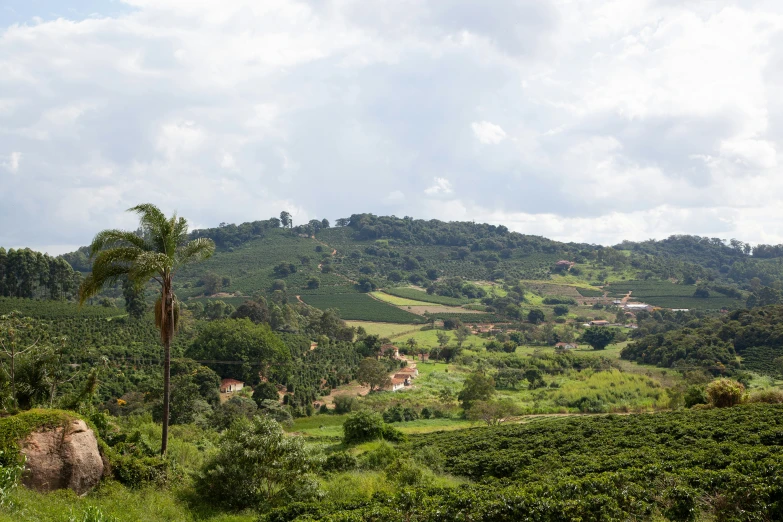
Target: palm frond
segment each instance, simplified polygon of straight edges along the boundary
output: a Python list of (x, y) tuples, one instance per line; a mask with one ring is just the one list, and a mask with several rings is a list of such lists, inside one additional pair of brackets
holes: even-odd
[(144, 239), (132, 232), (125, 231), (114, 229), (100, 231), (94, 238), (90, 246), (90, 256), (92, 257), (99, 252), (108, 248), (112, 248), (122, 246), (132, 246), (142, 250), (149, 250), (151, 246), (146, 243)]
[(93, 273), (88, 274), (82, 282), (79, 289), (79, 301), (81, 306), (87, 299), (97, 294), (104, 285), (116, 282), (123, 276), (127, 275), (129, 271), (129, 266), (118, 264), (105, 264), (97, 265), (93, 264)]
[(176, 260), (178, 265), (182, 265), (191, 262), (209, 258), (215, 252), (215, 244), (210, 238), (197, 238), (180, 247), (177, 253)]
[(166, 247), (164, 238), (167, 236), (167, 225), (168, 221), (165, 216), (159, 208), (152, 204), (141, 204), (127, 210), (133, 212), (139, 215), (140, 225), (154, 245), (156, 250), (164, 252)]
[(157, 274), (164, 274), (172, 269), (174, 264), (172, 259), (165, 254), (157, 252), (141, 252), (135, 259), (130, 267), (128, 274), (129, 278), (135, 281), (143, 279), (148, 279)]

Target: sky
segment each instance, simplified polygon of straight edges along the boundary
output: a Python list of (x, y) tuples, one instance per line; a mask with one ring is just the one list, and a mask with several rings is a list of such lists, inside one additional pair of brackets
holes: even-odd
[(776, 153), (783, 143), (783, 2), (776, 0), (311, 0), (1, 0), (0, 17), (0, 245), (63, 253), (85, 244), (102, 228), (135, 228), (135, 218), (124, 210), (143, 201), (155, 203), (168, 213), (176, 211), (196, 227), (266, 219), (287, 209), (297, 223), (326, 217), (331, 220), (361, 212), (431, 219), (487, 222), (558, 240), (608, 244), (684, 233), (761, 243), (783, 243), (783, 174)]

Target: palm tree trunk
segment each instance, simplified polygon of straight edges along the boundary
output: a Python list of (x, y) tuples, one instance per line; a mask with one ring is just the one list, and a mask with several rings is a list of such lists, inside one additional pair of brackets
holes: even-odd
[(163, 408), (162, 431), (161, 456), (165, 456), (167, 451), (170, 405), (170, 350), (171, 336), (167, 334), (164, 343), (164, 386)]
[(161, 456), (165, 456), (167, 451), (170, 411), (170, 349), (174, 331), (174, 307), (171, 282), (166, 279), (163, 289), (162, 302), (163, 306), (162, 315), (168, 314), (168, 321), (162, 321), (161, 327), (164, 334), (163, 338), (164, 350), (164, 387), (163, 408), (162, 431)]

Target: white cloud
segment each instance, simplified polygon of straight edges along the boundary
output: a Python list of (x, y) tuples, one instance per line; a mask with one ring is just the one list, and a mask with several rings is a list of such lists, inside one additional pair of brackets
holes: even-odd
[(201, 225), (267, 218), (286, 208), (301, 219), (342, 217), (360, 211), (438, 218), (503, 221), (526, 232), (584, 241), (618, 242), (625, 237), (641, 239), (677, 232), (729, 236), (751, 241), (783, 241), (770, 217), (779, 217), (783, 178), (776, 151), (783, 145), (783, 4), (766, 0), (610, 0), (501, 2), (490, 11), (471, 1), (290, 0), (248, 1), (124, 0), (131, 8), (118, 15), (19, 23), (0, 30), (0, 177), (0, 220), (22, 224), (0, 232), (0, 245), (84, 245), (100, 227), (133, 225), (121, 211), (140, 201), (155, 201)]
[(396, 190), (391, 192), (386, 196), (385, 201), (388, 203), (395, 203), (400, 202), (405, 200), (405, 196), (404, 193), (398, 190)]
[(4, 167), (13, 174), (16, 174), (19, 170), (20, 164), (22, 157), (22, 152), (13, 152), (8, 156), (8, 160), (2, 163), (3, 167)]
[(452, 187), (451, 183), (448, 179), (440, 177), (436, 177), (434, 180), (434, 184), (424, 190), (424, 193), (428, 195), (448, 194), (452, 193)]
[(480, 122), (472, 122), (471, 127), (475, 136), (481, 143), (488, 144), (498, 144), (506, 138), (506, 133), (500, 126), (487, 121), (482, 121)]

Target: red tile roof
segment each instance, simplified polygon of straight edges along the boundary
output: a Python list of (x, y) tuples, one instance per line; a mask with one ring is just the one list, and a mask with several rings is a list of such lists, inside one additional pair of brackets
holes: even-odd
[(234, 384), (245, 384), (241, 381), (235, 380), (236, 379), (227, 378), (221, 380), (221, 386), (229, 385)]

